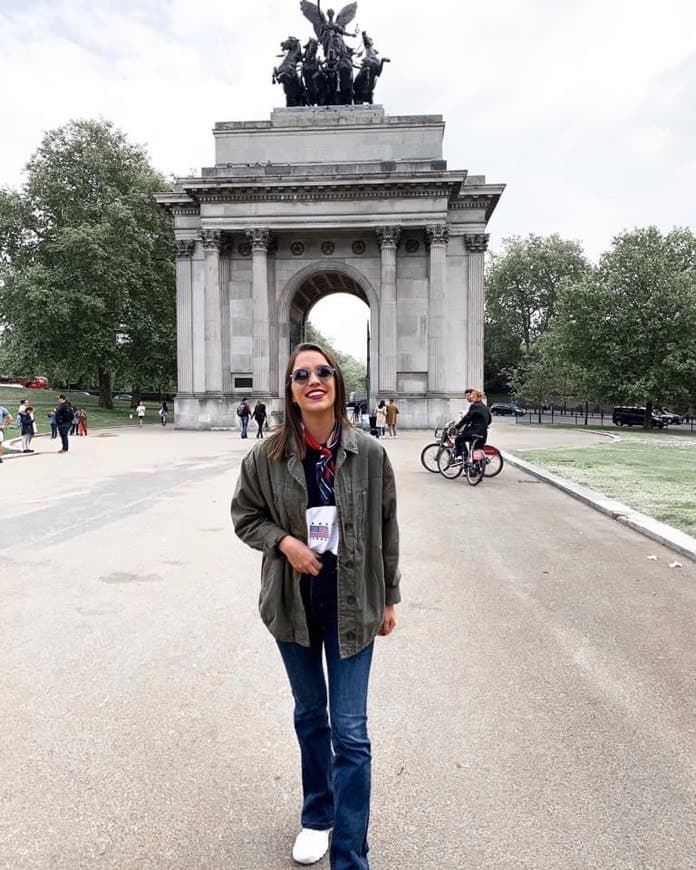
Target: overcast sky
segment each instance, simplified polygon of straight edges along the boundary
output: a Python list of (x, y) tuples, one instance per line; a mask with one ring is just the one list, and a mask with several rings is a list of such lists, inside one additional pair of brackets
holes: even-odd
[[(595, 259), (621, 230), (654, 223), (664, 229), (696, 223), (696, 7), (694, 0), (477, 0), (432, 0), (428, 4), (393, 0), (360, 0), (356, 22), (371, 35), (379, 52), (392, 60), (377, 85), (376, 100), (391, 114), (442, 114), (446, 122), (445, 155), (450, 169), (464, 169), (508, 186), (489, 226), (493, 250), (505, 236), (555, 232), (581, 242), (589, 256)], [(113, 121), (133, 141), (146, 146), (153, 162), (164, 174), (188, 175), (214, 163), (211, 129), (215, 121), (267, 119), (273, 106), (283, 105), (282, 89), (270, 83), (280, 40), (292, 34), (306, 40), (312, 29), (299, 10), (299, 0), (52, 0), (48, 2), (0, 0), (0, 76), (2, 99), (0, 185), (19, 186), (24, 165), (46, 131), (74, 118), (101, 117)], [(351, 352), (359, 352), (350, 341), (362, 332), (353, 317), (326, 302), (316, 325)], [(350, 326), (342, 333), (338, 320)]]

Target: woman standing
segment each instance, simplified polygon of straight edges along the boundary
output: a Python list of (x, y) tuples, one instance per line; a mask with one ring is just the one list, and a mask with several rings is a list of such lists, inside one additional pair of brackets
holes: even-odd
[(381, 439), (385, 437), (387, 411), (386, 410), (386, 405), (384, 400), (380, 400), (375, 412), (376, 420), (376, 427), (378, 431), (378, 435)]
[(48, 413), (48, 417), (51, 431), (51, 439), (57, 438), (58, 433), (58, 429), (56, 419), (56, 410), (55, 408)]
[(78, 410), (78, 430), (77, 432), (78, 436), (87, 436), (87, 420), (88, 418), (86, 410), (83, 407)]
[(267, 415), (265, 402), (257, 401), (252, 413), (252, 415), (257, 424), (257, 432), (256, 439), (264, 438), (263, 431)]
[(162, 401), (159, 413), (161, 420), (161, 426), (166, 427), (168, 420), (169, 412), (168, 405), (166, 401)]
[[(332, 870), (369, 870), (367, 839), (371, 782), (371, 749), (367, 731), (367, 696), (374, 637), (390, 634), (396, 625), (395, 606), (400, 600), (395, 479), (383, 446), (352, 428), (345, 415), (345, 386), (334, 356), (315, 344), (300, 344), (289, 359), (285, 380), (286, 414), (280, 431), (254, 448), (243, 460), (231, 510), (236, 533), (246, 544), (263, 551), (260, 614), (277, 642), (295, 701), (295, 728), (301, 752), (303, 799), (300, 831), (294, 843), (293, 859), (307, 865), (319, 861), (328, 849), (330, 830)], [(322, 662), (322, 651), (327, 660), (328, 692)]]
[(25, 405), (24, 409), (19, 416), (19, 422), (22, 438), (22, 453), (34, 453), (30, 446), (35, 432), (35, 424), (33, 407), (29, 405)]

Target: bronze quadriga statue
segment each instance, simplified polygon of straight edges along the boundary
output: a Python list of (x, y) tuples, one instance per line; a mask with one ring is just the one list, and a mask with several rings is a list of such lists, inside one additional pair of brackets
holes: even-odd
[[(273, 70), (273, 83), (283, 84), (287, 106), (314, 105), (343, 105), (372, 103), (375, 84), (388, 58), (380, 59), (372, 41), (364, 30), (362, 34), (363, 48), (357, 52), (345, 43), (345, 38), (355, 39), (359, 32), (349, 33), (346, 29), (357, 13), (357, 2), (347, 4), (334, 18), (334, 9), (328, 9), (326, 14), (320, 9), (320, 2), (312, 3), (307, 0), (301, 0), (300, 6), (304, 15), (313, 25), (316, 38), (310, 38), (303, 47), (296, 37), (289, 37), (280, 45), (285, 53), (282, 63)], [(355, 65), (355, 57), (362, 58), (360, 65)], [(354, 69), (358, 70), (357, 78), (353, 79)]]

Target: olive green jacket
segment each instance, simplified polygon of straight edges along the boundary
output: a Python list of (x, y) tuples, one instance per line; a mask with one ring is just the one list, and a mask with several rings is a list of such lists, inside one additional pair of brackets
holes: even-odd
[[(345, 658), (357, 654), (373, 640), (381, 627), (385, 605), (400, 602), (398, 557), (399, 539), (397, 519), (395, 478), (387, 454), (379, 441), (358, 431), (344, 427), (337, 456), (335, 483), (335, 494), (339, 527), (338, 566), (338, 624), (340, 657)], [(286, 534), (307, 542), (306, 513), (308, 497), (303, 462), (295, 453), (282, 461), (270, 461), (268, 453), (272, 438), (256, 445), (243, 460), (231, 510), (236, 534), (248, 545), (263, 552), (259, 608), (262, 619), (276, 640), (295, 642), (309, 647), (309, 632), (300, 589), (300, 577), (276, 546)]]

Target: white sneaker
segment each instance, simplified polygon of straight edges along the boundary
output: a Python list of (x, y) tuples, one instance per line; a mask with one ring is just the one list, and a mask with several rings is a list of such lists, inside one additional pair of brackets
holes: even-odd
[(293, 859), (299, 864), (308, 865), (318, 862), (327, 853), (329, 846), (329, 841), (330, 829), (323, 831), (303, 828), (296, 838), (292, 854)]

